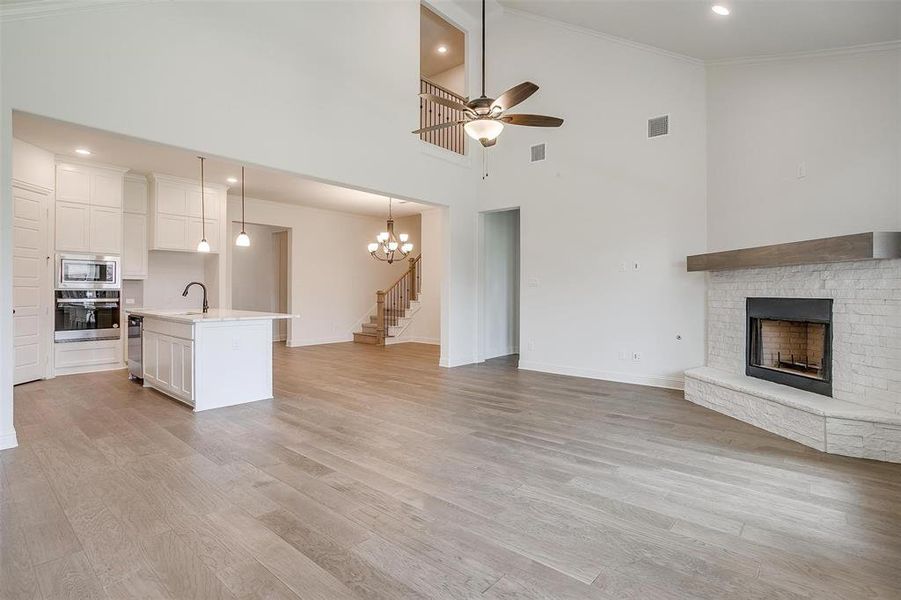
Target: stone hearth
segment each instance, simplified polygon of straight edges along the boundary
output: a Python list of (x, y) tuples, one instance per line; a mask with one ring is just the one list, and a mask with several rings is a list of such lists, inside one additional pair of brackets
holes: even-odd
[[(892, 259), (716, 271), (709, 273), (707, 329), (707, 367), (686, 371), (685, 396), (688, 400), (826, 452), (901, 462), (901, 259)], [(752, 297), (833, 298), (833, 398), (826, 397), (746, 376), (746, 298)]]

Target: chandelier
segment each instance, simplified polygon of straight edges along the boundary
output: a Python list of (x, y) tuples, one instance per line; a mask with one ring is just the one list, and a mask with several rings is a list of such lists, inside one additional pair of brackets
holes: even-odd
[(393, 199), (389, 198), (389, 213), (386, 227), (387, 231), (383, 231), (378, 234), (376, 242), (369, 243), (367, 249), (371, 256), (376, 259), (391, 264), (397, 259), (407, 256), (413, 249), (413, 244), (408, 241), (409, 237), (407, 233), (402, 233), (396, 236), (394, 230), (394, 222), (391, 209)]

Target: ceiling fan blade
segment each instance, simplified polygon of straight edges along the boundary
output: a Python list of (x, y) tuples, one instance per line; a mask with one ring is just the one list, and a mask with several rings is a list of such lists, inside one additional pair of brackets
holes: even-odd
[(418, 129), (411, 133), (420, 134), (438, 130), (459, 125), (461, 125), (464, 121), (449, 121), (451, 122), (442, 123)]
[(560, 118), (541, 115), (521, 114), (499, 116), (499, 120), (505, 123), (513, 125), (540, 127), (560, 127), (564, 121)]
[(539, 88), (536, 84), (527, 81), (511, 88), (499, 96), (491, 105), (491, 110), (499, 109), (503, 111), (507, 110), (525, 100), (537, 91)]
[(471, 110), (465, 105), (450, 99), (445, 98), (431, 94), (426, 93), (422, 93), (418, 95), (423, 99), (427, 101), (442, 105), (453, 110), (464, 112), (471, 112)]

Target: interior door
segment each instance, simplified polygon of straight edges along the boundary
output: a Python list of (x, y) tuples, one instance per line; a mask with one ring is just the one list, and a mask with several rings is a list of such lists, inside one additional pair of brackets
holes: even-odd
[(13, 270), (14, 384), (40, 379), (46, 375), (47, 369), (49, 337), (46, 326), (50, 319), (49, 311), (50, 291), (47, 232), (47, 196), (13, 186)]

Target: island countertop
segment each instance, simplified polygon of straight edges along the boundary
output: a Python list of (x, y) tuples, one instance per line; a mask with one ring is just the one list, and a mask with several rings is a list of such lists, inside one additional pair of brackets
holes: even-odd
[(126, 313), (148, 318), (152, 318), (182, 323), (197, 323), (231, 321), (266, 320), (289, 319), (300, 316), (291, 314), (231, 309), (211, 309), (205, 314), (199, 309), (184, 310), (148, 309), (129, 309)]

